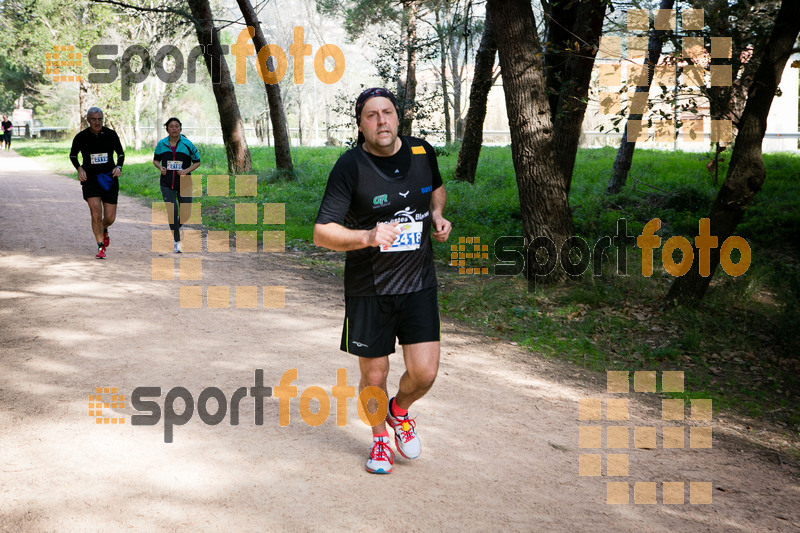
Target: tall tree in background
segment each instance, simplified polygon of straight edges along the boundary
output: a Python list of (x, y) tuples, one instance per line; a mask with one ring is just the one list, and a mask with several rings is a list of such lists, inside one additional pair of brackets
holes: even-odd
[(437, 8), (434, 12), (435, 16), (435, 28), (439, 43), (439, 60), (440, 58), (439, 72), (442, 95), (442, 100), (444, 120), (445, 138), (445, 142), (448, 146), (452, 141), (450, 110), (450, 103), (447, 79), (447, 37), (448, 28), (445, 22), (444, 15), (449, 2), (446, 0), (443, 3), (444, 9)]
[[(703, 8), (709, 35), (718, 37), (722, 36), (731, 38), (731, 57), (714, 57), (709, 60), (712, 65), (730, 65), (732, 74), (731, 83), (726, 85), (701, 86), (701, 92), (708, 99), (711, 120), (731, 120), (735, 138), (747, 98), (747, 93), (759, 65), (761, 54), (753, 52), (762, 50), (772, 30), (780, 4), (780, 0), (745, 0), (733, 3), (728, 0), (696, 0), (691, 4), (696, 8)], [(718, 183), (717, 173), (720, 154), (724, 151), (729, 143), (717, 141), (714, 158), (708, 165), (709, 170), (714, 171), (714, 185)], [(694, 59), (690, 57), (688, 61), (695, 63)]]
[(224, 59), (218, 31), (214, 24), (214, 16), (208, 0), (186, 0), (191, 12), (186, 12), (182, 4), (174, 1), (170, 3), (164, 2), (155, 7), (140, 4), (130, 4), (115, 0), (91, 0), (92, 2), (111, 4), (143, 13), (169, 13), (192, 23), (200, 45), (204, 51), (203, 56), (210, 78), (220, 120), (223, 141), (226, 151), (229, 173), (249, 172), (252, 168), (251, 156), (246, 142), (244, 127), (234, 87), (227, 64)]
[[(463, 140), (465, 121), (463, 116), (462, 101), (463, 85), (462, 78), (470, 55), (475, 27), (474, 18), (472, 14), (472, 0), (466, 0), (462, 10), (459, 6), (459, 2), (455, 4), (456, 8), (453, 13), (448, 34), (448, 48), (451, 67), (451, 75), (453, 90), (454, 127), (456, 141)], [(463, 60), (460, 59), (462, 47), (463, 49)]]
[[(393, 0), (350, 0), (343, 2), (332, 0), (317, 0), (317, 9), (324, 14), (341, 16), (344, 22), (344, 26), (350, 39), (358, 39), (370, 26), (380, 25), (379, 37), (386, 41), (391, 40), (387, 34), (388, 30), (387, 26), (397, 24), (399, 28), (399, 46), (394, 51), (398, 56), (387, 61), (397, 68), (387, 69), (377, 66), (383, 77), (391, 71), (395, 73), (396, 91), (400, 114), (399, 135), (410, 135), (417, 106), (417, 83), (416, 70), (418, 49), (420, 45), (417, 41), (417, 26), (419, 17), (423, 15), (423, 0), (400, 0), (399, 4)], [(379, 58), (379, 63), (386, 66), (387, 58)]]
[(488, 95), (493, 82), (493, 69), (497, 51), (490, 11), (487, 10), (482, 37), (476, 56), (474, 75), (471, 88), (462, 144), (459, 152), (458, 161), (454, 177), (458, 180), (474, 183), (477, 166), (483, 139), (483, 127), (486, 115)]
[[(551, 67), (560, 72), (554, 79), (555, 87), (548, 87), (542, 57), (543, 52), (536, 30), (536, 24), (530, 1), (524, 0), (488, 0), (487, 11), (492, 20), (499, 56), (512, 143), (512, 155), (518, 187), (522, 214), (523, 235), (529, 244), (529, 259), (526, 263), (526, 277), (530, 280), (543, 274), (539, 270), (542, 266), (534, 260), (538, 248), (547, 247), (550, 259), (554, 260), (565, 241), (572, 236), (573, 226), (568, 196), (586, 102), (590, 77), (606, 7), (604, 2), (592, 0), (580, 3), (573, 15), (551, 22), (572, 28), (568, 47), (560, 48), (558, 59), (551, 59)], [(553, 264), (546, 264), (543, 270), (545, 281), (561, 278), (561, 269), (548, 269)], [(558, 96), (557, 100), (552, 98), (554, 90)]]
[[(58, 85), (51, 80), (54, 73), (46, 71), (45, 54), (52, 53), (54, 45), (77, 45), (76, 51), (87, 52), (81, 45), (100, 41), (110, 13), (107, 8), (91, 5), (85, 2), (69, 2), (65, 0), (9, 0), (0, 3), (0, 105), (0, 109), (11, 110), (22, 99), (26, 108), (33, 108), (35, 115), (53, 105), (55, 90)], [(89, 86), (84, 82), (78, 86), (79, 103), (75, 108), (79, 111), (72, 117), (77, 124), (84, 120), (89, 96)], [(59, 74), (85, 76), (88, 65), (85, 60), (82, 67), (60, 67)], [(62, 119), (65, 113), (59, 110)]]
[(762, 186), (766, 176), (761, 149), (769, 111), (787, 61), (795, 47), (800, 31), (800, 3), (796, 0), (783, 0), (773, 29), (766, 43), (761, 61), (748, 90), (748, 96), (739, 124), (739, 130), (733, 150), (726, 177), (710, 211), (710, 234), (718, 239), (716, 246), (711, 248), (707, 273), (699, 271), (703, 257), (698, 249), (693, 250), (695, 259), (690, 270), (684, 275), (675, 279), (667, 295), (667, 301), (696, 302), (702, 298), (720, 261), (720, 247), (727, 238), (732, 236), (746, 209)]
[[(276, 163), (277, 168), (289, 172), (293, 170), (287, 122), (279, 85), (265, 83), (265, 89), (269, 106), (269, 111), (273, 134)], [(254, 28), (253, 41), (255, 45), (256, 53), (268, 44), (264, 36), (258, 17), (249, 0), (236, 0), (248, 26)], [(274, 71), (274, 58), (270, 57), (268, 67)]]
[(417, 25), (420, 8), (420, 0), (401, 0), (403, 8), (401, 16), (401, 49), (405, 54), (405, 66), (397, 82), (397, 98), (400, 109), (398, 135), (411, 135), (415, 112), (417, 93), (416, 65), (417, 61)]
[(553, 134), (556, 147), (556, 163), (562, 170), (567, 192), (570, 186), (587, 103), (589, 85), (608, 0), (586, 0), (578, 3), (573, 0), (551, 0), (548, 4), (551, 13), (546, 13), (548, 32), (548, 45), (544, 56), (546, 81), (549, 94), (548, 100), (554, 128)]
[[(548, 101), (541, 57), (542, 51), (537, 34), (531, 3), (527, 0), (512, 0), (506, 1), (488, 0), (487, 13), (492, 19), (499, 56), (512, 143), (511, 148), (521, 207), (523, 236), (528, 243), (540, 244), (539, 238), (548, 239), (554, 248), (549, 250), (551, 257), (574, 232), (563, 170), (552, 162), (556, 160), (556, 147), (554, 143), (552, 118), (548, 110)], [(526, 261), (526, 278), (530, 280), (539, 272), (535, 261)]]
[(192, 14), (199, 43), (206, 50), (203, 55), (212, 83), (212, 87), (217, 104), (225, 147), (227, 155), (229, 172), (234, 174), (250, 171), (252, 166), (250, 153), (246, 142), (244, 127), (229, 70), (224, 59), (217, 30), (213, 23), (214, 17), (208, 0), (187, 0)]
[[(631, 165), (636, 143), (636, 139), (629, 140), (627, 134), (627, 126), (623, 130), (623, 135), (613, 167), (612, 174), (607, 186), (606, 194), (616, 194), (620, 192), (625, 184)], [(661, 55), (665, 36), (667, 32), (663, 30), (656, 30), (652, 28), (650, 32), (648, 43), (648, 53), (645, 62), (647, 69), (647, 83), (636, 86), (635, 93), (643, 93), (649, 96), (656, 66)], [(659, 9), (665, 10), (672, 9), (675, 0), (660, 0)], [(642, 120), (643, 115), (638, 109), (628, 115), (628, 120), (637, 121)]]

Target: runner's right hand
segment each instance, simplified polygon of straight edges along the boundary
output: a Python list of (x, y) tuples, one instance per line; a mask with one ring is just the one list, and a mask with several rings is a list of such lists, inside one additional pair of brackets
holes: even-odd
[(79, 181), (83, 182), (87, 180), (87, 175), (83, 167), (78, 167), (78, 175)]
[(389, 246), (394, 243), (401, 231), (397, 227), (399, 223), (397, 222), (390, 223), (378, 223), (374, 229), (369, 231), (368, 240), (368, 246), (372, 247), (385, 245)]

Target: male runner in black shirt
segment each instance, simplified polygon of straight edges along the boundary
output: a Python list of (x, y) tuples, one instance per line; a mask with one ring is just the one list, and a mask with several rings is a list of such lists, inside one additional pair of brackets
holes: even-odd
[[(74, 137), (70, 154), (72, 165), (77, 169), (83, 192), (83, 198), (90, 207), (92, 228), (98, 247), (96, 258), (103, 260), (106, 256), (106, 248), (109, 244), (108, 227), (114, 223), (116, 215), (119, 186), (119, 179), (124, 161), (124, 153), (118, 136), (115, 131), (103, 126), (103, 111), (96, 107), (92, 107), (87, 111), (88, 128), (80, 132)], [(78, 153), (82, 154), (82, 165), (78, 159)], [(113, 153), (118, 155), (115, 163)]]
[(3, 119), (0, 128), (2, 132), (5, 150), (10, 152), (10, 147), (13, 130), (13, 125), (11, 121), (9, 121), (6, 115), (3, 115)]
[[(375, 385), (386, 393), (390, 354), (395, 352), (395, 337), (402, 345), (406, 371), (402, 376), (396, 396), (390, 400), (386, 421), (394, 429), (397, 449), (406, 458), (413, 459), (419, 456), (421, 449), (414, 422), (408, 415), (409, 407), (430, 389), (436, 377), (440, 352), (440, 329), (435, 274), (430, 236), (441, 242), (447, 241), (452, 225), (443, 215), (446, 197), (433, 148), (425, 141), (412, 137), (398, 137), (398, 109), (394, 95), (386, 89), (374, 88), (363, 91), (356, 102), (356, 119), (359, 129), (358, 146), (342, 155), (331, 172), (314, 229), (314, 242), (319, 246), (347, 253), (345, 268), (345, 292), (346, 310), (341, 345), (342, 350), (358, 356), (361, 375), (360, 390)], [(369, 472), (387, 474), (392, 471), (394, 454), (389, 446), (388, 432), (383, 421), (373, 428), (373, 444), (366, 467)]]

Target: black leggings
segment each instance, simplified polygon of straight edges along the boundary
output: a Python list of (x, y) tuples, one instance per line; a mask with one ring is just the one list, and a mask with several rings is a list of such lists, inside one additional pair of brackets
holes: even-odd
[[(174, 242), (180, 242), (180, 229), (181, 225), (180, 220), (180, 204), (191, 203), (192, 201), (192, 197), (181, 196), (178, 191), (162, 185), (161, 188), (162, 196), (165, 203), (171, 203), (173, 206), (173, 221), (168, 225), (173, 232)], [(186, 213), (183, 219), (188, 219), (190, 213)]]
[(10, 147), (11, 142), (12, 134), (11, 132), (4, 132), (4, 141), (5, 145)]

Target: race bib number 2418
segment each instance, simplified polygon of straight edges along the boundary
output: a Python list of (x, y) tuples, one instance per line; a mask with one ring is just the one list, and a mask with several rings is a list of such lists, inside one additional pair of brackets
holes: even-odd
[(383, 245), (380, 250), (382, 252), (396, 252), (416, 250), (420, 247), (423, 222), (405, 222), (396, 226), (402, 231), (391, 246)]

